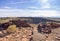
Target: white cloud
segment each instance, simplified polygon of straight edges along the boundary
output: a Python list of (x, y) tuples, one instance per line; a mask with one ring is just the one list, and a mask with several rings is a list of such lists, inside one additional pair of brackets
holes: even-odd
[(58, 16), (59, 18), (60, 15), (58, 11), (52, 10), (36, 10), (32, 11), (29, 12), (32, 12), (32, 16), (34, 16), (38, 17), (36, 16), (41, 17), (39, 16), (44, 17), (57, 17)]
[(8, 4), (16, 4), (23, 3), (27, 3), (27, 1), (23, 2), (12, 2)]
[(27, 10), (17, 9), (0, 9), (0, 17), (58, 17), (56, 16), (60, 17), (60, 15), (59, 11), (53, 10), (29, 10), (25, 9)]
[(42, 3), (47, 3), (49, 1), (47, 0), (41, 0)]
[(42, 5), (42, 8), (50, 8), (50, 5), (48, 4), (44, 4), (46, 5)]
[(50, 8), (51, 4), (50, 6), (49, 0), (38, 0), (39, 4), (41, 4), (41, 8)]
[(20, 16), (26, 16), (27, 12), (23, 11), (25, 10), (13, 9), (0, 9), (0, 17), (20, 17), (18, 16), (22, 17)]
[(8, 9), (12, 8), (10, 7), (6, 6), (2, 8)]
[(19, 1), (15, 1), (17, 2), (12, 1), (8, 4), (15, 4), (26, 3), (30, 3), (28, 2), (33, 3), (37, 1), (35, 0), (23, 0)]
[(27, 8), (29, 9), (41, 9), (39, 8), (34, 6), (30, 6), (30, 7)]
[(38, 7), (30, 6), (32, 7), (27, 7), (30, 8), (36, 8)]

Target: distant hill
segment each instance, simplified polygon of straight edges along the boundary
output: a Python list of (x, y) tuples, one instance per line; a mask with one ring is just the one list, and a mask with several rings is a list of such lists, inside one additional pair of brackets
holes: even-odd
[(36, 24), (41, 22), (45, 23), (46, 22), (59, 22), (60, 24), (60, 18), (55, 18), (43, 17), (3, 17), (5, 18), (0, 18), (1, 19), (5, 19), (3, 20), (8, 19), (15, 19), (26, 20), (27, 22)]
[(60, 18), (52, 18), (44, 17), (46, 18), (42, 17), (19, 17), (21, 18), (25, 18), (30, 19), (34, 22), (31, 22), (36, 24), (41, 22), (45, 23), (46, 22), (59, 22), (60, 24)]

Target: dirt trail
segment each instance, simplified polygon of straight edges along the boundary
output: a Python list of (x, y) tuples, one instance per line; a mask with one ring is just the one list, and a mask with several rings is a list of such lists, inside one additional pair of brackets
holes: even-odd
[[(60, 39), (59, 36), (60, 38), (60, 28), (54, 29), (52, 29), (52, 33), (50, 34), (44, 34), (38, 33), (37, 26), (38, 25), (33, 25), (34, 28), (33, 33), (34, 33), (33, 36), (33, 40), (36, 41), (60, 41), (60, 40), (57, 40), (58, 39)], [(49, 38), (46, 37), (47, 35), (48, 37)], [(55, 38), (57, 37), (57, 39)]]
[(46, 36), (40, 33), (38, 33), (37, 29), (37, 25), (33, 25), (34, 29), (33, 27), (34, 30), (33, 31), (34, 35), (33, 33), (33, 39), (34, 41), (38, 41), (45, 40), (46, 37), (44, 37)]

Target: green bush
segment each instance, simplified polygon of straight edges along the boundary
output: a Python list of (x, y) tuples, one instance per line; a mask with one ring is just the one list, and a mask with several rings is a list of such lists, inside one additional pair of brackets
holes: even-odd
[(7, 29), (8, 34), (9, 33), (12, 33), (16, 31), (17, 30), (16, 25), (10, 25)]

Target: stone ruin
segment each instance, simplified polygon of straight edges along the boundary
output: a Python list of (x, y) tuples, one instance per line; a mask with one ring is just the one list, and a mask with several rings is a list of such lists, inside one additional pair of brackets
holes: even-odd
[(14, 24), (18, 27), (31, 27), (26, 21), (14, 20), (9, 20), (9, 22), (4, 23), (0, 23), (0, 30), (6, 30), (8, 27), (9, 26)]
[(47, 22), (44, 24), (40, 23), (37, 28), (37, 29), (39, 33), (44, 33), (48, 34), (52, 32), (52, 28), (53, 29), (60, 27), (60, 24), (59, 24), (55, 22)]

